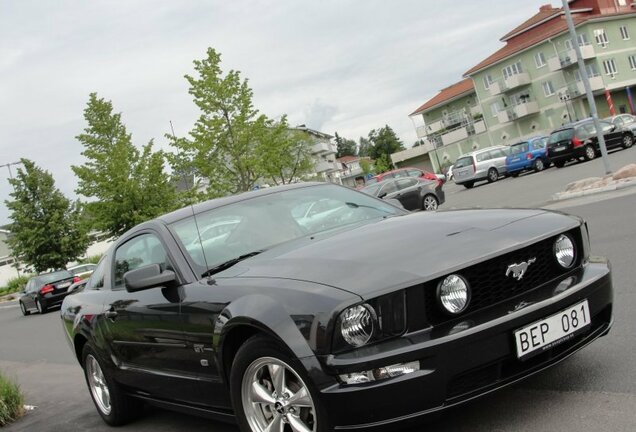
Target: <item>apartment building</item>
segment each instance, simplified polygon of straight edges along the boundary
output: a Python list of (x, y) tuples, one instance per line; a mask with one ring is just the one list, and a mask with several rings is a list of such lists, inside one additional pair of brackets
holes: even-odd
[(313, 143), (311, 149), (312, 158), (314, 163), (313, 172), (308, 174), (309, 177), (321, 177), (327, 181), (335, 181), (334, 173), (338, 172), (341, 168), (336, 159), (337, 147), (332, 141), (333, 136), (327, 134), (319, 131), (308, 128), (304, 125), (293, 127), (292, 130), (303, 132), (308, 135)]
[(480, 148), (496, 145), (509, 145), (520, 139), (546, 133), (563, 124), (590, 116), (574, 47), (575, 43), (579, 45), (595, 98), (600, 117), (636, 110), (632, 93), (636, 96), (636, 3), (629, 0), (570, 0), (570, 6), (577, 33), (576, 42), (570, 39), (563, 9), (547, 5), (542, 6), (539, 12), (502, 37), (503, 47), (467, 71), (463, 80), (442, 90), (410, 115), (415, 122), (417, 136), (425, 140), (426, 153), (434, 170), (440, 172), (440, 167), (454, 162), (459, 155)]

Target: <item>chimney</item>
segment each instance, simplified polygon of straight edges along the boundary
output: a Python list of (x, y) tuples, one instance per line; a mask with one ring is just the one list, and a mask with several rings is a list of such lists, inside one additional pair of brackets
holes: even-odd
[(541, 6), (540, 7), (539, 11), (542, 12), (551, 11), (553, 8), (551, 4), (545, 4)]

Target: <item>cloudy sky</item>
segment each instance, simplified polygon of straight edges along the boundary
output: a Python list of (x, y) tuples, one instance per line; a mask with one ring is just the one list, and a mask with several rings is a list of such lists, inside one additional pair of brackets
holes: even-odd
[[(81, 146), (74, 138), (84, 127), (82, 113), (90, 91), (113, 101), (139, 147), (154, 137), (159, 146), (166, 147), (164, 136), (172, 119), (177, 135), (187, 134), (197, 115), (183, 75), (192, 72), (192, 61), (204, 57), (207, 46), (221, 51), (224, 69), (237, 69), (248, 79), (254, 91), (256, 107), (272, 118), (287, 113), (290, 122), (355, 139), (386, 123), (395, 129), (408, 147), (417, 139), (408, 114), (441, 88), (461, 79), (462, 73), (501, 46), (498, 38), (533, 14), (546, 0), (509, 1), (439, 0), (340, 0), (310, 1), (301, 0), (255, 1), (248, 0), (54, 1), (0, 0), (0, 165), (28, 157), (53, 174), (59, 188), (69, 197), (75, 198), (76, 180), (69, 166), (82, 163)], [(0, 225), (10, 221), (3, 201), (9, 197), (8, 170), (0, 167)]]

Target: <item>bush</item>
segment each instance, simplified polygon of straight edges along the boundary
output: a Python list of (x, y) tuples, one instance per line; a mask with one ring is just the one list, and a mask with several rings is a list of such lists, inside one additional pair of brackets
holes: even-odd
[(24, 398), (18, 386), (17, 385), (0, 374), (0, 428), (15, 420), (22, 415), (23, 411)]
[(13, 278), (8, 281), (5, 287), (0, 288), (0, 295), (3, 295), (21, 291), (25, 286), (31, 276), (32, 275), (24, 275), (17, 277)]
[(103, 255), (99, 254), (101, 255), (95, 255), (89, 256), (80, 260), (80, 263), (83, 264), (89, 264), (87, 263), (97, 264), (102, 257)]

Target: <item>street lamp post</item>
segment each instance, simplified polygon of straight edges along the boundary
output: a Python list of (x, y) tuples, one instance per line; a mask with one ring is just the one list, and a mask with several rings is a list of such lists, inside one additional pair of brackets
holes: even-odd
[(9, 163), (1, 165), (0, 164), (0, 168), (7, 167), (9, 172), (9, 176), (12, 180), (13, 179), (12, 175), (11, 166), (14, 165), (19, 165), (23, 163), (21, 162), (11, 162), (13, 163)]

